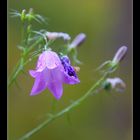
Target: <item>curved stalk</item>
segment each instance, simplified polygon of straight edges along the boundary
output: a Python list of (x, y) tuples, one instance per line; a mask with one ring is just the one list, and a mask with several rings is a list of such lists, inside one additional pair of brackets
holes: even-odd
[(77, 106), (78, 106), (86, 99), (88, 99), (86, 98), (90, 96), (89, 95), (97, 93), (96, 91), (97, 87), (101, 86), (102, 82), (106, 79), (109, 73), (106, 73), (93, 85), (92, 86), (84, 95), (75, 101), (67, 107), (62, 110), (59, 112), (55, 114), (50, 115), (50, 117), (46, 120), (40, 124), (36, 127), (32, 129), (32, 130), (28, 132), (19, 139), (20, 140), (26, 140), (28, 139), (35, 134), (45, 127), (46, 127), (55, 120), (67, 113), (69, 112)]

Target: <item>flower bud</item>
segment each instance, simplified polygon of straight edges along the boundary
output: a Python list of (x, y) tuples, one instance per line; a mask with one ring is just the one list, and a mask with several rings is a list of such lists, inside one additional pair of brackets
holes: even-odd
[(29, 10), (29, 14), (33, 14), (33, 8), (30, 8)]
[(24, 8), (21, 13), (21, 21), (24, 21), (26, 16), (26, 10)]
[(85, 41), (86, 37), (87, 36), (83, 33), (81, 33), (77, 35), (70, 45), (69, 48), (73, 48), (79, 46)]
[(114, 63), (118, 63), (123, 60), (123, 59), (125, 56), (127, 51), (127, 47), (125, 46), (121, 46), (123, 47), (119, 48), (112, 61)]
[(32, 20), (34, 15), (33, 14), (33, 8), (30, 8), (28, 14), (28, 20), (31, 21)]
[(72, 39), (71, 38), (67, 33), (59, 32), (47, 32), (46, 35), (49, 40), (54, 40), (58, 38), (63, 38), (64, 40), (64, 41)]
[(103, 84), (104, 89), (108, 90), (113, 89), (114, 89), (119, 92), (122, 92), (125, 88), (126, 86), (122, 79), (121, 79), (117, 77), (113, 78), (107, 78), (107, 79)]

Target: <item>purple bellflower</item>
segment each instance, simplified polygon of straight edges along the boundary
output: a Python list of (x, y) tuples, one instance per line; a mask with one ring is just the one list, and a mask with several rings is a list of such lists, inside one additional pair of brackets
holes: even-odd
[(48, 50), (50, 51), (45, 51), (40, 55), (37, 63), (36, 70), (30, 70), (29, 72), (32, 77), (35, 78), (35, 81), (32, 89), (30, 95), (36, 95), (48, 88), (53, 95), (56, 99), (60, 99), (63, 93), (63, 83), (70, 84), (76, 84), (80, 82), (75, 72), (73, 67), (70, 65), (70, 61), (68, 57), (66, 56), (64, 56), (60, 58), (59, 57), (55, 52)]

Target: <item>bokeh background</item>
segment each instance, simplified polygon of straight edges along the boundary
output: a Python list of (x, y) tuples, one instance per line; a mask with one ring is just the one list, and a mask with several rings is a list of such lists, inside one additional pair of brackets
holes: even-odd
[[(132, 0), (57, 0), (8, 0), (8, 73), (9, 75), (20, 56), (20, 52), (16, 46), (20, 43), (21, 35), (21, 24), (19, 19), (14, 19), (9, 16), (10, 9), (15, 9), (20, 11), (26, 9), (33, 8), (35, 12), (43, 15), (48, 18), (48, 24), (46, 25), (35, 24), (33, 28), (40, 29), (45, 28), (50, 31), (62, 32), (66, 32), (70, 34), (73, 39), (78, 33), (83, 32), (87, 35), (87, 38), (83, 45), (78, 50), (78, 57), (83, 63), (80, 67), (81, 69), (78, 75), (82, 83), (73, 86), (67, 85), (64, 86), (64, 93), (62, 99), (58, 101), (56, 111), (60, 110), (69, 105), (72, 100), (74, 100), (83, 95), (100, 76), (100, 75), (95, 69), (103, 62), (112, 58), (115, 53), (120, 46), (125, 45), (128, 47), (128, 51), (127, 55), (117, 71), (111, 77), (121, 77), (126, 83), (127, 87), (124, 93), (108, 92), (103, 91), (96, 95), (90, 97), (78, 107), (74, 110), (70, 112), (70, 123), (67, 119), (67, 115), (65, 115), (52, 123), (52, 124), (42, 130), (31, 138), (31, 140), (132, 140), (132, 100), (133, 96), (132, 89)], [(16, 140), (26, 132), (30, 130), (47, 118), (47, 114), (51, 109), (51, 104), (53, 97), (48, 90), (46, 90), (37, 96), (30, 97), (29, 94), (33, 84), (34, 80), (31, 76), (28, 75), (28, 70), (34, 68), (36, 64), (35, 60), (25, 68), (27, 75), (21, 74), (18, 78), (18, 82), (20, 86), (20, 89), (13, 85), (8, 92), (8, 140)]]

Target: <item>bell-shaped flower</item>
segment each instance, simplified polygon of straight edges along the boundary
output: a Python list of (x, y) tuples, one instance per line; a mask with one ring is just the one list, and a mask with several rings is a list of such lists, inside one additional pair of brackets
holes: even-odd
[(36, 95), (43, 91), (47, 88), (49, 89), (56, 99), (60, 99), (62, 95), (63, 91), (63, 83), (70, 84), (76, 84), (80, 82), (74, 70), (70, 64), (70, 60), (67, 64), (63, 58), (60, 59), (58, 55), (54, 52), (49, 50), (50, 51), (44, 51), (39, 57), (37, 64), (36, 70), (30, 70), (29, 72), (32, 77), (35, 78), (35, 81), (32, 89), (30, 95)]

